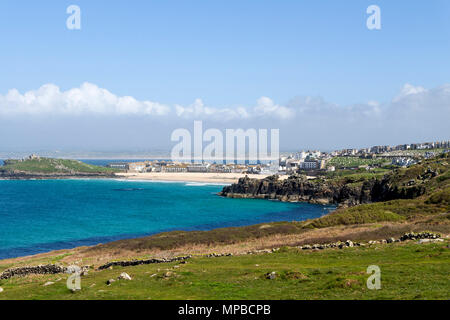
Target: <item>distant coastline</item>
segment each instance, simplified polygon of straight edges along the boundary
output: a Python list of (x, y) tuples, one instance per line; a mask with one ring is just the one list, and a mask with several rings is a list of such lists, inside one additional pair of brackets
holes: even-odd
[(0, 167), (0, 180), (43, 180), (66, 179), (114, 179), (152, 181), (221, 184), (230, 184), (237, 183), (239, 179), (248, 176), (254, 179), (262, 179), (267, 178), (270, 174), (248, 174), (240, 172), (175, 172), (159, 171), (147, 172), (127, 171), (115, 168), (110, 168), (106, 165), (118, 161), (118, 159), (110, 160), (91, 160), (85, 161), (64, 159), (42, 158), (34, 154), (26, 158), (14, 160), (5, 160)]
[[(247, 176), (252, 179), (256, 179), (261, 180), (266, 178), (270, 175), (258, 174), (224, 173), (174, 173), (160, 172), (138, 173), (120, 173), (110, 174), (96, 173), (90, 174), (86, 173), (64, 174), (58, 174), (54, 173), (48, 174), (40, 173), (10, 172), (8, 173), (0, 172), (0, 180), (53, 180), (86, 179), (112, 179), (134, 181), (172, 182), (200, 183), (229, 185), (238, 182), (238, 180)], [(282, 176), (279, 180), (284, 180), (287, 176)]]

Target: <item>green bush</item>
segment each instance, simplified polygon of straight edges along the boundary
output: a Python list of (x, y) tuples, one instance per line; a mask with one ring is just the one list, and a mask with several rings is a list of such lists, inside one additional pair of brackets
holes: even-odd
[(325, 216), (321, 218), (312, 221), (311, 224), (314, 227), (319, 228), (323, 228), (332, 226), (343, 225), (362, 224), (378, 222), (389, 221), (401, 221), (405, 219), (405, 218), (393, 212), (379, 208), (371, 208), (370, 205), (363, 205)]
[(450, 188), (447, 188), (443, 190), (435, 193), (430, 196), (425, 202), (425, 203), (430, 204), (439, 204), (450, 205)]

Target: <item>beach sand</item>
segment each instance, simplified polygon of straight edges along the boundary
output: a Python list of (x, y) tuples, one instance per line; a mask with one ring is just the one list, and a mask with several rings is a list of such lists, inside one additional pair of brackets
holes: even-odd
[[(239, 178), (242, 178), (246, 176), (245, 174), (233, 173), (186, 173), (188, 172), (180, 173), (152, 172), (150, 173), (118, 173), (117, 176), (125, 178), (131, 180), (143, 180), (166, 181), (200, 182), (203, 183), (213, 183), (228, 184), (237, 183)], [(269, 175), (248, 174), (249, 178), (263, 179), (269, 176)], [(284, 179), (288, 177), (285, 176), (280, 176), (280, 179)]]

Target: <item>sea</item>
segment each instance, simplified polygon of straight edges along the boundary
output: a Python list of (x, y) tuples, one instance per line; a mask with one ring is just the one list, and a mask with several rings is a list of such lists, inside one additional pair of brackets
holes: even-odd
[(173, 230), (209, 230), (217, 228), (243, 226), (274, 221), (298, 221), (320, 217), (335, 209), (335, 207), (304, 203), (288, 203), (275, 201), (252, 199), (234, 199), (224, 198), (216, 195), (225, 185), (203, 183), (181, 182), (134, 181), (106, 179), (67, 179), (63, 180), (0, 180), (0, 259), (17, 257), (57, 250), (98, 244), (123, 239), (140, 237)]

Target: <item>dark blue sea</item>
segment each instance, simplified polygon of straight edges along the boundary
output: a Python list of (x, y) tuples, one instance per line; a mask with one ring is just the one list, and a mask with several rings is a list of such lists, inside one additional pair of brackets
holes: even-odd
[(207, 230), (224, 227), (249, 225), (266, 222), (302, 220), (319, 217), (334, 209), (334, 207), (301, 203), (286, 203), (275, 201), (247, 199), (229, 199), (216, 196), (223, 186), (198, 183), (134, 181), (112, 180), (40, 180), (14, 181), (0, 180), (0, 259), (15, 257), (86, 245), (92, 245), (120, 239), (137, 237), (172, 230)]

